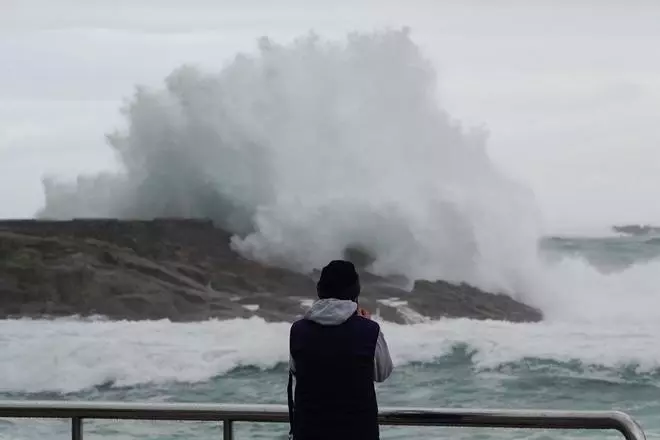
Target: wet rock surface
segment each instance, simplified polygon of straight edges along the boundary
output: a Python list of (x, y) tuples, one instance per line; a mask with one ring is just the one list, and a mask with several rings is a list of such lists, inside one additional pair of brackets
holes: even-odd
[[(164, 219), (149, 221), (97, 220), (49, 221), (28, 220), (0, 221), (0, 317), (43, 317), (103, 315), (111, 319), (167, 319), (178, 321), (243, 318), (258, 316), (270, 321), (291, 321), (300, 316), (315, 297), (316, 274), (307, 275), (250, 261), (233, 252), (229, 246), (230, 234), (203, 220)], [(443, 282), (416, 282), (411, 292), (397, 286), (395, 280), (382, 278), (363, 272), (360, 304), (390, 322), (409, 323), (444, 317), (505, 320), (517, 322), (538, 321), (543, 317), (539, 311), (502, 294), (491, 294), (464, 284), (459, 285)]]

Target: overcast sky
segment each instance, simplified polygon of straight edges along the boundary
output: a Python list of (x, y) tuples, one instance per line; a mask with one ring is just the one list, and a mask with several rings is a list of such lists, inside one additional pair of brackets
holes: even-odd
[(77, 0), (0, 0), (0, 217), (29, 217), (42, 205), (41, 177), (48, 174), (69, 177), (115, 167), (114, 160), (103, 136), (121, 123), (119, 108), (136, 84), (158, 85), (171, 70), (186, 61), (218, 70), (236, 51), (254, 50), (256, 37), (266, 35), (282, 42), (313, 29), (322, 36), (341, 37), (352, 30), (371, 30), (385, 26), (411, 26), (413, 38), (438, 68), (441, 104), (466, 125), (486, 126), (490, 130), (489, 154), (505, 172), (533, 188), (550, 232), (594, 230), (615, 222), (660, 222), (660, 15), (660, 3), (653, 1), (432, 1), (269, 1)]

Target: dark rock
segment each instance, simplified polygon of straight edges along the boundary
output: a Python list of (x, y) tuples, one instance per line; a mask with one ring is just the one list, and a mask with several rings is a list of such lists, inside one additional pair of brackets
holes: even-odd
[[(291, 321), (305, 312), (304, 302), (314, 299), (317, 272), (307, 275), (276, 267), (266, 266), (238, 256), (229, 247), (230, 234), (203, 220), (161, 219), (150, 221), (99, 220), (47, 221), (21, 220), (0, 222), (0, 317), (39, 317), (104, 315), (112, 319), (170, 319), (176, 321), (188, 321), (258, 316), (269, 321)], [(407, 281), (398, 277), (382, 278), (363, 271), (360, 304), (386, 320), (403, 323), (446, 317), (462, 317), (516, 321), (539, 321), (542, 317), (540, 312), (505, 295), (487, 293), (466, 284), (418, 281), (406, 292)], [(361, 267), (369, 266), (373, 258), (364, 250), (352, 248), (345, 253)]]
[(660, 227), (648, 225), (621, 225), (619, 226), (613, 226), (612, 228), (615, 232), (634, 236), (651, 235), (660, 234)]
[(375, 261), (375, 258), (367, 251), (360, 247), (354, 246), (345, 249), (343, 258), (351, 262), (359, 269), (365, 269)]

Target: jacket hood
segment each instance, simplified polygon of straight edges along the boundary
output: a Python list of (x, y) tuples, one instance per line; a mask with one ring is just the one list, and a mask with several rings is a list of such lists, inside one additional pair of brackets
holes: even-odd
[(354, 301), (346, 300), (341, 300), (333, 298), (328, 298), (315, 301), (305, 315), (304, 318), (322, 325), (326, 325), (330, 326), (335, 325), (340, 325), (350, 318), (357, 311), (357, 305)]

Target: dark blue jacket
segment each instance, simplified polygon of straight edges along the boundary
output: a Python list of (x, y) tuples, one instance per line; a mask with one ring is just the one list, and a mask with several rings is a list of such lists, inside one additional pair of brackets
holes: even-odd
[(375, 370), (374, 358), (380, 331), (379, 324), (353, 313), (348, 319), (337, 325), (324, 325), (309, 319), (302, 319), (293, 324), (290, 335), (290, 351), (295, 370), (295, 386), (292, 431), (294, 440), (375, 440), (379, 439), (378, 410), (374, 386)]

